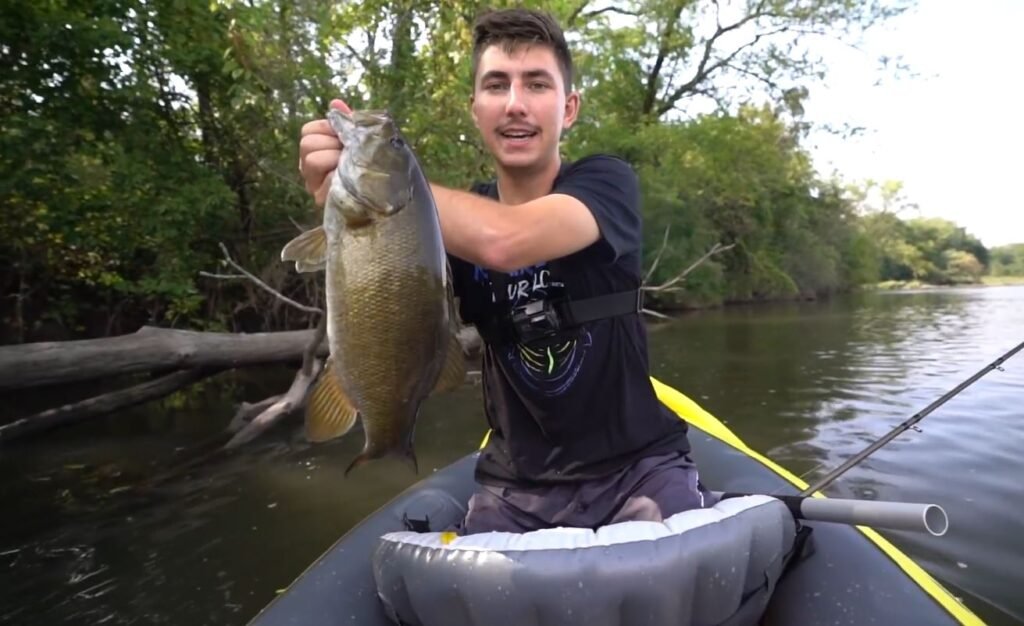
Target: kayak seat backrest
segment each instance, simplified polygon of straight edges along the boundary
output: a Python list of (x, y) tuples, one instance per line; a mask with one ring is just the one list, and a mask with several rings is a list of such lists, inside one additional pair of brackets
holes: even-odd
[(485, 533), (463, 536), (438, 532), (393, 532), (380, 537), (373, 556), (373, 572), (379, 597), (389, 618), (397, 624), (416, 626), (559, 626), (573, 624), (600, 626), (659, 626), (756, 624), (765, 609), (793, 544), (796, 527), (792, 517), (781, 501), (763, 495), (725, 499), (709, 508), (682, 512), (661, 522), (622, 522), (597, 529), (560, 528), (521, 533)]

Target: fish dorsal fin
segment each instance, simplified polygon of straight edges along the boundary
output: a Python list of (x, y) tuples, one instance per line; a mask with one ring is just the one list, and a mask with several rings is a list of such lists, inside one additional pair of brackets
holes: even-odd
[(466, 371), (466, 357), (458, 337), (460, 322), (459, 310), (454, 293), (454, 283), (451, 265), (446, 261), (447, 286), (446, 294), (449, 324), (449, 334), (445, 354), (445, 360), (432, 393), (450, 391), (458, 387), (465, 381)]
[(459, 304), (459, 300), (455, 295), (455, 289), (454, 274), (450, 262), (446, 259), (445, 265), (447, 280), (446, 296), (451, 332), (457, 334), (459, 329), (463, 324), (460, 313)]
[(311, 272), (323, 270), (326, 266), (327, 248), (327, 237), (322, 225), (302, 233), (285, 245), (281, 253), (281, 261), (295, 261), (297, 272)]
[(457, 388), (465, 381), (466, 371), (466, 359), (457, 335), (453, 332), (449, 336), (444, 363), (432, 393), (450, 391)]
[(314, 442), (322, 442), (342, 436), (352, 428), (358, 416), (358, 412), (341, 387), (339, 380), (333, 371), (333, 361), (329, 360), (319, 378), (310, 396), (306, 410), (305, 433), (307, 440)]

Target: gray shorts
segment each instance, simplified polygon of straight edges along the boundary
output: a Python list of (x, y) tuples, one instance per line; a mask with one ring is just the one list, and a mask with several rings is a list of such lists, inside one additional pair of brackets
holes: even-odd
[(670, 454), (644, 458), (611, 476), (579, 483), (524, 489), (505, 488), (481, 485), (470, 499), (467, 515), (456, 531), (462, 535), (496, 531), (519, 533), (558, 526), (593, 528), (624, 521), (660, 521), (682, 511), (713, 505), (711, 495), (699, 484), (697, 467), (687, 455)]

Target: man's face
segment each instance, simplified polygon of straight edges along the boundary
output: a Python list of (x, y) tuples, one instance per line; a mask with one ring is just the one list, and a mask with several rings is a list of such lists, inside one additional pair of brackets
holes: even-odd
[(561, 132), (575, 121), (580, 99), (577, 93), (566, 94), (562, 73), (553, 50), (545, 45), (518, 46), (510, 56), (498, 45), (493, 45), (484, 50), (479, 62), (472, 103), (472, 116), (488, 149), (504, 169), (532, 169), (544, 165), (557, 154)]

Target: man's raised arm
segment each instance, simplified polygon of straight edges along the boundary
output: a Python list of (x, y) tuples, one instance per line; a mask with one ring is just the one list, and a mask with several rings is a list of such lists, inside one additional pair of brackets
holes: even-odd
[(445, 247), (453, 255), (486, 268), (507, 272), (571, 254), (594, 243), (600, 235), (597, 223), (589, 209), (577, 199), (569, 195), (554, 193), (520, 204), (504, 204), (474, 193), (452, 189), (431, 183), (432, 191), (438, 208)]

